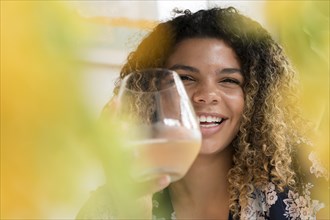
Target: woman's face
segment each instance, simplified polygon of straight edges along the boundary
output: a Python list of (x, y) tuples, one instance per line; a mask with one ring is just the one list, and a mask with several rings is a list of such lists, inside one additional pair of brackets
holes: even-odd
[(174, 51), (167, 60), (166, 67), (176, 71), (181, 77), (188, 93), (200, 122), (200, 127), (203, 139), (202, 142), (201, 154), (209, 154), (222, 151), (232, 142), (238, 131), (244, 106), (244, 95), (242, 87), (244, 80), (241, 70), (240, 63), (233, 49), (227, 45), (224, 41), (214, 38), (194, 38), (184, 40), (177, 45)]

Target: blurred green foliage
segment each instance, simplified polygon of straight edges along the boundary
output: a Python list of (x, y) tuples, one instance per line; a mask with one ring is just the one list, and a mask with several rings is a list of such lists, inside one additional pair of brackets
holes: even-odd
[[(82, 93), (82, 75), (83, 67), (77, 61), (81, 52), (81, 48), (94, 38), (93, 33), (84, 25), (84, 21), (59, 1), (1, 1), (1, 214), (0, 219), (73, 219), (82, 205), (88, 198), (90, 191), (95, 189), (99, 184), (105, 184), (106, 180), (101, 180), (100, 176), (111, 176), (114, 183), (119, 207), (129, 207), (129, 211), (125, 210), (127, 215), (135, 210), (128, 197), (134, 192), (125, 177), (128, 170), (128, 164), (122, 151), (122, 139), (123, 135), (117, 127), (115, 120), (109, 120), (101, 125), (95, 121), (91, 109)], [(108, 166), (104, 174), (102, 165)]]
[[(329, 19), (329, 12), (330, 8), (328, 0), (303, 1), (276, 1), (268, 0), (266, 3), (266, 10), (267, 20), (272, 30), (273, 34), (284, 48), (300, 76), (302, 88), (301, 99), (302, 112), (307, 121), (311, 121), (314, 127), (312, 134), (314, 145), (312, 149), (319, 157), (323, 165), (329, 170), (329, 74), (329, 63), (330, 37), (329, 32), (330, 28)], [(329, 182), (321, 182), (316, 186), (315, 192), (322, 202), (326, 202), (326, 208), (322, 209), (318, 217), (320, 219), (329, 219)], [(311, 162), (306, 159), (304, 163), (310, 167)]]

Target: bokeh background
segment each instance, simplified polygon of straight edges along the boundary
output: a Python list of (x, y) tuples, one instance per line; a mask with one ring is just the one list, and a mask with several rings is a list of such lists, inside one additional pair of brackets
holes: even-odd
[[(172, 17), (171, 9), (175, 8), (196, 10), (213, 6), (234, 6), (266, 27), (283, 46), (300, 74), (301, 84), (301, 101), (303, 114), (313, 125), (313, 150), (318, 158), (318, 163), (323, 165), (327, 170), (320, 173), (328, 179), (329, 158), (329, 1), (209, 1), (51, 1), (18, 1), (1, 0), (1, 7), (1, 200), (0, 219), (73, 219), (92, 191), (105, 182), (105, 176), (98, 156), (108, 156), (115, 173), (124, 169), (118, 148), (126, 137), (117, 128), (114, 120), (101, 127), (96, 122), (103, 106), (111, 98), (113, 85), (121, 66), (129, 52), (134, 49), (140, 39), (159, 22)], [(319, 219), (329, 219), (329, 181), (320, 182), (315, 191), (319, 198), (327, 205), (319, 214)], [(306, 167), (313, 163), (306, 158)]]

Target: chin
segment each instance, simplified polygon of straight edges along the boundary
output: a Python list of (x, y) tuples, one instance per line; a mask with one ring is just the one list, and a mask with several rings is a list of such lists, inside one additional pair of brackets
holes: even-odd
[(204, 139), (202, 142), (201, 148), (199, 154), (200, 155), (212, 155), (221, 153), (225, 153), (231, 152), (231, 149), (232, 147), (230, 143), (232, 143), (227, 141), (222, 142), (222, 140), (218, 140), (218, 141)]
[(226, 146), (222, 146), (218, 145), (214, 146), (210, 145), (206, 145), (202, 144), (199, 154), (202, 155), (210, 155), (219, 153), (223, 151), (228, 147)]

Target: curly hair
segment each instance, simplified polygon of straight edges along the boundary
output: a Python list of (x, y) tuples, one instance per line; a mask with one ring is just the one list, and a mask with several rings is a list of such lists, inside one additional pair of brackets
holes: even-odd
[(295, 148), (304, 141), (298, 128), (302, 125), (296, 105), (297, 95), (297, 76), (282, 48), (260, 24), (241, 14), (233, 7), (228, 8), (213, 8), (192, 13), (188, 10), (182, 11), (175, 10), (178, 15), (168, 21), (158, 24), (150, 34), (144, 38), (135, 51), (128, 56), (127, 62), (123, 67), (120, 74), (120, 79), (133, 71), (155, 67), (164, 67), (167, 60), (179, 42), (189, 38), (215, 38), (223, 40), (235, 51), (240, 61), (245, 81), (243, 88), (245, 96), (245, 105), (239, 132), (232, 143), (234, 148), (233, 165), (228, 174), (230, 197), (230, 208), (235, 218), (239, 218), (241, 210), (247, 205), (248, 198), (255, 189), (261, 189), (271, 182), (277, 186), (277, 190), (282, 191), (288, 188), (298, 188), (300, 180), (297, 174), (295, 161), (296, 155)]

